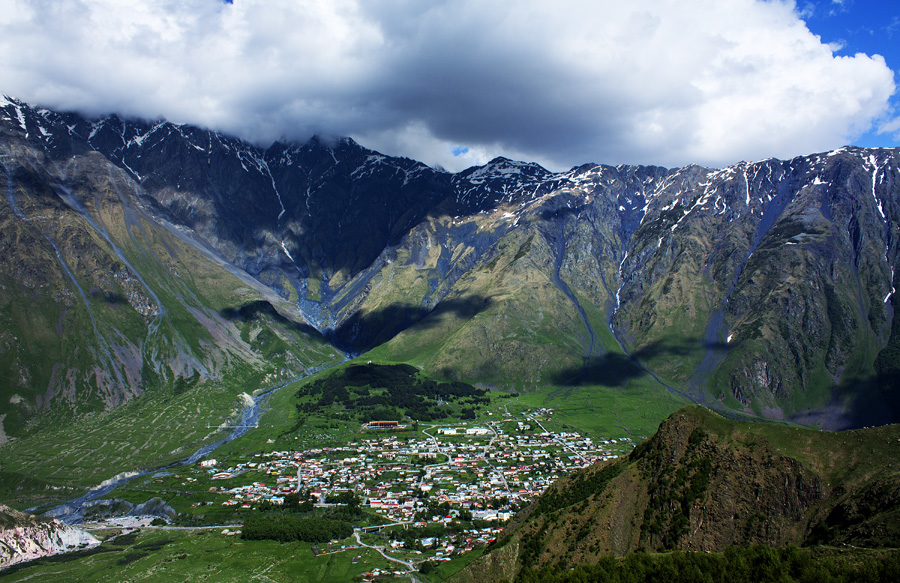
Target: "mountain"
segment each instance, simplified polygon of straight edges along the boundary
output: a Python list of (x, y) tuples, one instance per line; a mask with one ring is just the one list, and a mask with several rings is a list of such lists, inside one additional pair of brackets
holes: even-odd
[(630, 455), (580, 470), (554, 483), (536, 502), (518, 514), (489, 551), (455, 579), (461, 581), (513, 580), (521, 569), (551, 569), (562, 573), (579, 564), (595, 563), (603, 556), (623, 556), (640, 550), (654, 552), (676, 549), (688, 551), (722, 552), (734, 545), (800, 546), (826, 545), (850, 548), (900, 547), (900, 475), (895, 461), (900, 425), (833, 433), (773, 424), (730, 421), (704, 408), (693, 406), (674, 413), (661, 424), (657, 434), (637, 447)]
[(561, 173), (502, 158), (455, 175), (365, 149), (348, 138), (259, 146), (191, 126), (54, 112), (6, 98), (0, 105), (0, 159), (4, 165), (2, 213), (2, 340), (0, 410), (6, 435), (15, 437), (51, 414), (110, 410), (153, 387), (222, 380), (249, 363), (244, 379), (265, 369), (266, 350), (251, 339), (279, 338), (279, 363), (261, 375), (289, 369), (284, 378), (335, 359), (341, 351), (421, 366), (430, 374), (505, 389), (527, 390), (544, 386), (621, 388), (640, 381), (712, 406), (835, 429), (887, 423), (899, 418), (900, 343), (894, 297), (900, 181), (900, 150), (847, 148), (786, 161), (768, 160), (722, 168), (583, 165)]
[[(60, 484), (90, 487), (121, 471), (172, 463), (215, 437), (215, 428), (242, 407), (239, 394), (286, 381), (343, 360), (344, 356), (303, 320), (295, 306), (191, 237), (189, 231), (168, 221), (128, 172), (73, 138), (67, 155), (53, 149), (54, 135), (46, 132), (48, 112), (39, 112), (17, 103), (3, 102), (0, 113), (0, 250), (0, 442), (16, 439), (15, 448), (0, 455), (1, 487), (29, 495), (60, 495)], [(69, 131), (61, 120), (53, 129), (60, 135)]]
[(85, 531), (53, 519), (39, 518), (19, 512), (4, 505), (0, 505), (0, 569), (19, 563), (42, 557), (96, 546), (100, 541)]

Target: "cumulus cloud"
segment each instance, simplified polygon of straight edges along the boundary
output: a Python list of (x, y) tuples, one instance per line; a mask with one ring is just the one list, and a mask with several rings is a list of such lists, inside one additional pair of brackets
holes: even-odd
[(888, 103), (895, 90), (893, 73), (879, 56), (838, 57), (806, 28), (793, 1), (753, 0), (521, 0), (514, 2), (487, 0), (161, 0), (0, 0), (0, 92), (39, 104), (97, 115), (112, 112), (203, 125), (264, 144), (280, 138), (304, 140), (313, 134), (350, 135), (366, 146), (457, 169), (500, 155), (536, 161), (557, 169), (585, 162), (726, 165), (742, 159), (791, 156), (841, 146), (873, 127), (897, 127)]

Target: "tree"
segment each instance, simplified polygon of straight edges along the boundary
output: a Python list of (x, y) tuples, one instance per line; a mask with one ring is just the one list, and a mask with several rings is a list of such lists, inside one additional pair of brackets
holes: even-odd
[(419, 567), (419, 572), (426, 575), (432, 572), (437, 566), (431, 561), (424, 561)]

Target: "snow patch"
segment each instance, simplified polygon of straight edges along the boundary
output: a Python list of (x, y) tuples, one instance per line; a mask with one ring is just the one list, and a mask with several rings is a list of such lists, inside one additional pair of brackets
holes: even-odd
[[(294, 262), (293, 258), (290, 253), (286, 247), (284, 242), (282, 240), (281, 245), (281, 247), (288, 258), (293, 262)], [(279, 217), (280, 219), (280, 214)]]
[(134, 170), (125, 162), (124, 157), (120, 159), (122, 163), (138, 180), (140, 183), (143, 179), (142, 176)]
[(26, 133), (26, 137), (28, 137), (27, 127), (26, 124), (26, 120), (21, 107), (17, 104), (13, 104), (15, 109), (18, 121), (21, 127)]
[(883, 301), (886, 303), (889, 301), (892, 296), (896, 291), (894, 285), (894, 269), (892, 266), (891, 271), (891, 290), (885, 297)]
[(884, 212), (881, 200), (877, 196), (876, 192), (877, 176), (879, 169), (875, 155), (871, 155), (868, 159), (869, 163), (873, 166), (872, 183), (872, 195), (879, 213), (884, 221), (886, 220), (886, 216)]
[(745, 182), (746, 194), (746, 204), (749, 208), (750, 202), (750, 196), (749, 181), (747, 175), (746, 169), (744, 169), (743, 174)]

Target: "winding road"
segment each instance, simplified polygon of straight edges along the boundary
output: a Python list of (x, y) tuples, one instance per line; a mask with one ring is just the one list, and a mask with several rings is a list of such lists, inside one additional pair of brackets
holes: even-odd
[[(354, 536), (357, 543), (362, 547), (363, 547), (375, 550), (381, 554), (386, 559), (393, 562), (398, 563), (406, 567), (410, 573), (417, 571), (410, 561), (406, 561), (392, 557), (384, 552), (383, 547), (373, 546), (362, 542), (359, 535), (360, 531), (358, 530), (354, 530)], [(413, 581), (417, 580), (413, 575)]]

